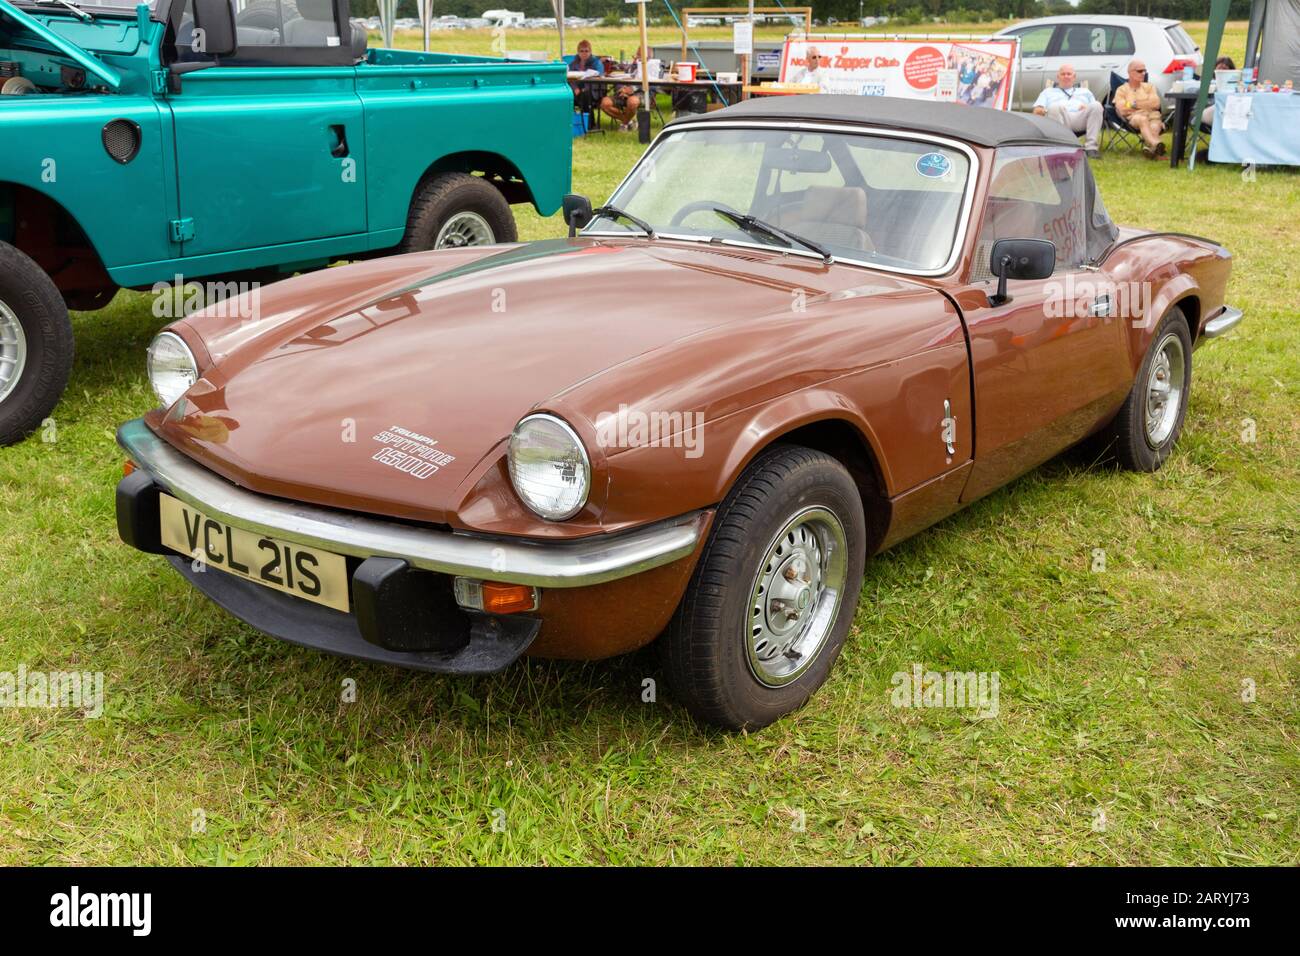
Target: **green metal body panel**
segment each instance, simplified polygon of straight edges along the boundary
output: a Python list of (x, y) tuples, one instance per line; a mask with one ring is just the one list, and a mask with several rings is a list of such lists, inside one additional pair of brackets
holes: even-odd
[[(7, 0), (0, 0), (0, 60), (16, 60), (39, 85), (56, 86), (61, 67), (85, 69), (89, 59), (120, 80), (115, 91), (89, 70), (84, 91), (0, 97), (0, 230), (12, 229), (12, 198), (18, 188), (32, 190), (59, 204), (85, 233), (115, 284), (130, 286), (272, 266), (300, 268), (394, 247), (403, 235), (410, 200), (421, 177), (430, 170), (473, 170), (475, 155), (517, 173), (540, 214), (555, 213), (571, 184), (571, 97), (562, 63), (509, 62), (485, 57), (374, 50), (356, 66), (216, 66), (183, 75), (180, 91), (167, 91), (162, 53), (164, 26), (141, 11), (133, 18), (98, 13), (93, 24), (46, 6), (12, 18)], [(102, 141), (104, 125), (125, 118), (141, 127), (141, 152), (125, 165), (108, 156)], [(27, 20), (39, 21), (41, 30), (28, 30)]]

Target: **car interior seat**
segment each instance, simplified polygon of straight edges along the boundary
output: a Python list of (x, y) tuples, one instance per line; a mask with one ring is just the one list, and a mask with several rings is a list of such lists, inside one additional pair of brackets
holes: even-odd
[(358, 61), (366, 59), (369, 39), (368, 32), (362, 23), (356, 20), (351, 20), (351, 46), (353, 57)]
[(779, 216), (777, 224), (801, 236), (847, 248), (874, 251), (874, 246), (867, 232), (867, 198), (865, 190), (860, 187), (811, 186), (805, 191), (802, 202), (783, 208)]
[[(330, 38), (339, 40), (334, 8), (332, 0), (297, 0), (297, 6), (300, 17), (285, 24), (285, 45), (295, 47), (308, 47), (317, 48), (327, 46)], [(353, 38), (349, 37), (350, 45)]]

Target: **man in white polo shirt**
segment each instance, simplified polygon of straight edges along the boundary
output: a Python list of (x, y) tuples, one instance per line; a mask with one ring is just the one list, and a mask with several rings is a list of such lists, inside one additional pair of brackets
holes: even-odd
[(1033, 112), (1040, 116), (1045, 116), (1066, 126), (1073, 132), (1085, 134), (1085, 151), (1090, 158), (1099, 158), (1098, 141), (1103, 119), (1103, 108), (1088, 89), (1076, 87), (1076, 72), (1070, 64), (1064, 64), (1058, 71), (1056, 85), (1043, 89), (1034, 104)]

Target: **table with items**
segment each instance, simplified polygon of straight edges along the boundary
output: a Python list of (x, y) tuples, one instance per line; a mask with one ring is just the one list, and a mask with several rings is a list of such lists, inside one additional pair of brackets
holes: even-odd
[(1214, 116), (1209, 154), (1209, 159), (1215, 163), (1300, 166), (1300, 96), (1289, 90), (1241, 92), (1217, 91), (1214, 97)]
[[(659, 79), (651, 79), (649, 83), (652, 97), (658, 93), (668, 93), (672, 99), (675, 110), (683, 94), (698, 94), (700, 103), (716, 102), (725, 106), (740, 102), (743, 83), (704, 78), (698, 78), (694, 81), (684, 81), (669, 77)], [(591, 129), (599, 129), (600, 115), (599, 105), (610, 89), (625, 86), (635, 87), (637, 97), (641, 95), (642, 81), (629, 75), (613, 74), (609, 75), (581, 76), (570, 74), (570, 84), (586, 91), (591, 119)]]

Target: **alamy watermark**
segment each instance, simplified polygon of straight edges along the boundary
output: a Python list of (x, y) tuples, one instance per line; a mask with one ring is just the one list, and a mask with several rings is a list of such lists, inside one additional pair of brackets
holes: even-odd
[(104, 704), (104, 676), (102, 672), (29, 671), (24, 664), (19, 666), (16, 672), (0, 671), (0, 708), (49, 709), (80, 709), (88, 719), (102, 716)]
[(995, 718), (999, 712), (999, 692), (1000, 672), (945, 672), (927, 671), (917, 662), (910, 671), (897, 671), (892, 678), (891, 704), (901, 708), (950, 708), (975, 710), (979, 719)]
[(668, 447), (683, 449), (686, 458), (694, 459), (703, 455), (704, 412), (644, 410), (621, 404), (617, 412), (601, 412), (596, 419), (597, 441), (604, 448)]
[(90, 927), (95, 928), (115, 927), (130, 929), (134, 937), (150, 936), (151, 928), (152, 894), (148, 892), (83, 892), (78, 885), (72, 885), (68, 892), (53, 894), (50, 899), (51, 910), (49, 920), (51, 927), (62, 928)]
[(1077, 279), (1073, 273), (1067, 273), (1063, 279), (1050, 281), (1044, 285), (1043, 307), (1046, 318), (1082, 318), (1090, 316), (1104, 319), (1117, 318), (1132, 321), (1134, 328), (1144, 328), (1153, 321), (1152, 302), (1152, 284), (1148, 282), (1116, 282), (1100, 277), (1093, 279)]
[(159, 281), (152, 286), (151, 291), (154, 296), (153, 315), (161, 319), (180, 319), (201, 310), (207, 310), (209, 315), (219, 318), (234, 318), (256, 321), (261, 315), (261, 282), (203, 282), (188, 281), (178, 273), (171, 282)]
[(1066, 273), (1065, 279), (1049, 281), (1044, 285), (1043, 312), (1050, 319), (1081, 319), (1089, 315), (1105, 319), (1124, 319), (1131, 322), (1136, 329), (1145, 328), (1152, 320), (1152, 282), (1114, 282), (1108, 278), (1075, 278), (1073, 273)]

